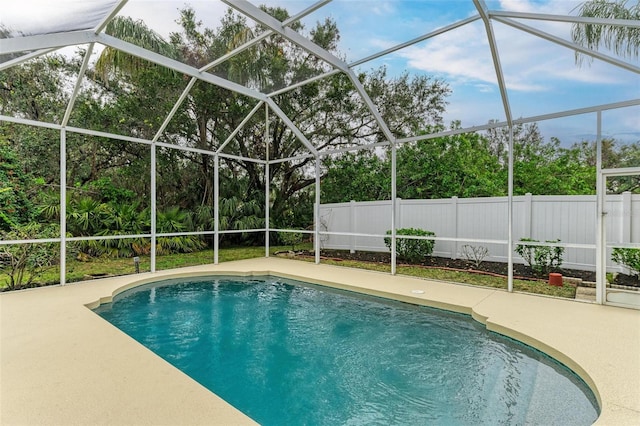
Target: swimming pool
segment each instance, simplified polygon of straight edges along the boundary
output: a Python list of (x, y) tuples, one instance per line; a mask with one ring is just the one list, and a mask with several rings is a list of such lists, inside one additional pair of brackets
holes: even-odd
[(159, 282), (130, 290), (117, 296), (113, 303), (99, 306), (97, 313), (263, 425), (276, 424), (590, 424), (599, 416), (595, 399), (585, 384), (571, 372), (540, 352), (491, 332), (467, 316), (310, 285), (274, 277), (250, 278), (216, 276)]

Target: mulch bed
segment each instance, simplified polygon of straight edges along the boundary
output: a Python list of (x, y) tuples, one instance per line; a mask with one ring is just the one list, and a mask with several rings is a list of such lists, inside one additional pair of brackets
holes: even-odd
[[(484, 261), (477, 267), (471, 263), (463, 259), (455, 259), (433, 256), (420, 263), (420, 266), (490, 274), (494, 275), (507, 276), (507, 264), (502, 262), (496, 262)], [(378, 263), (390, 264), (390, 253), (380, 252), (373, 252), (359, 251), (351, 254), (348, 250), (322, 250), (321, 255), (326, 258), (331, 258), (335, 260), (349, 260)], [(558, 272), (567, 277), (580, 278), (584, 281), (592, 282), (596, 281), (596, 272), (571, 269), (560, 269), (551, 272)], [(514, 264), (514, 277), (525, 279), (548, 279), (548, 276), (542, 276), (535, 273), (529, 266), (521, 264)], [(617, 274), (613, 284), (640, 287), (640, 280), (635, 276), (631, 276), (623, 274)]]

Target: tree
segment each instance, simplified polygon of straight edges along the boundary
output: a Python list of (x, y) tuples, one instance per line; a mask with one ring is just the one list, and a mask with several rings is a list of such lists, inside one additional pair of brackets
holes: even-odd
[[(628, 167), (638, 167), (640, 164), (640, 142), (634, 142), (636, 143), (623, 145), (620, 148), (620, 159), (618, 164), (613, 167), (623, 168)], [(608, 189), (614, 192), (621, 192), (628, 191), (636, 193), (640, 193), (640, 178), (639, 174), (634, 176), (627, 176), (617, 177), (613, 179), (608, 179)]]
[(0, 113), (33, 120), (56, 123), (60, 121), (65, 111), (68, 95), (64, 87), (64, 77), (69, 74), (73, 66), (62, 55), (51, 54), (31, 60), (19, 66), (12, 67), (0, 73)]
[[(427, 139), (400, 147), (397, 153), (398, 196), (402, 198), (446, 198), (454, 196), (465, 197), (475, 197), (499, 195), (503, 187), (498, 177), (501, 170), (497, 157), (491, 155), (488, 139), (476, 133), (471, 133)], [(460, 123), (453, 123), (452, 127), (457, 128)]]
[[(592, 164), (588, 161), (589, 155), (581, 146), (575, 145), (570, 148), (562, 147), (561, 141), (554, 137), (546, 143), (536, 123), (518, 124), (513, 126), (513, 151), (514, 195), (521, 195), (531, 193), (537, 195), (567, 195), (590, 194), (595, 193), (595, 183), (596, 179), (595, 162)], [(492, 155), (497, 156), (501, 165), (501, 171), (498, 179), (501, 183), (500, 195), (505, 195), (507, 188), (509, 133), (508, 127), (488, 129), (487, 134)]]
[(321, 203), (335, 203), (353, 201), (373, 201), (390, 199), (391, 189), (391, 175), (390, 162), (370, 150), (363, 150), (353, 153), (346, 153), (335, 158), (329, 157), (324, 161), (324, 165), (327, 169), (321, 184)]
[[(512, 131), (514, 147), (514, 161), (522, 160), (526, 153), (540, 151), (544, 144), (544, 140), (537, 123), (519, 124), (512, 125)], [(509, 127), (494, 127), (487, 130), (485, 135), (488, 139), (490, 153), (499, 159), (500, 164), (505, 165), (508, 163), (509, 145)], [(490, 120), (488, 124), (495, 124), (498, 120)]]
[[(529, 193), (536, 195), (582, 195), (595, 193), (596, 173), (595, 167), (589, 165), (583, 161), (583, 153), (577, 148), (563, 148), (560, 141), (556, 138), (551, 138), (550, 142), (546, 143), (542, 141), (538, 144), (530, 145), (523, 145), (515, 144), (514, 149), (514, 195), (522, 195)], [(506, 179), (507, 170), (505, 166), (503, 173)]]
[[(640, 142), (623, 144), (613, 139), (604, 139), (601, 141), (602, 151), (602, 167), (612, 169), (618, 168), (637, 167), (640, 163)], [(572, 152), (578, 162), (584, 166), (584, 168), (592, 170), (589, 180), (593, 189), (593, 194), (595, 190), (596, 150), (596, 143), (593, 141), (583, 141), (574, 145), (568, 150)], [(617, 193), (628, 191), (636, 193), (640, 193), (640, 176), (616, 176), (607, 178), (607, 191), (613, 193)]]
[[(380, 141), (384, 139), (382, 132), (346, 75), (336, 75), (319, 82), (309, 84), (274, 97), (277, 103), (318, 150)], [(175, 144), (208, 150), (216, 150), (254, 107), (255, 101), (213, 85), (197, 82), (164, 133), (164, 140)], [(443, 82), (422, 76), (411, 78), (407, 74), (389, 79), (384, 68), (358, 76), (396, 136), (408, 135), (418, 128), (439, 123), (449, 89)], [(273, 91), (329, 70), (329, 65), (279, 36), (272, 36), (259, 44), (224, 62), (209, 71), (219, 76), (265, 92)], [(252, 29), (243, 17), (229, 10), (216, 29), (203, 28), (192, 9), (187, 7), (180, 12), (181, 32), (171, 34), (169, 41), (163, 41), (144, 27), (133, 31), (132, 25), (143, 26), (137, 21), (107, 26), (107, 31), (116, 36), (119, 32), (144, 35), (158, 51), (162, 49), (195, 67), (202, 67), (263, 30), (260, 26)], [(270, 158), (298, 157), (309, 152), (289, 128), (274, 114), (270, 114), (269, 135), (265, 140), (263, 117), (251, 119), (228, 145), (225, 151), (251, 158), (264, 158), (268, 146)], [(272, 190), (271, 216), (276, 226), (290, 217), (288, 212), (307, 208), (296, 203), (308, 203), (309, 197), (300, 195), (316, 181), (310, 171), (314, 160), (308, 157), (293, 161), (273, 164), (270, 171), (270, 186)], [(183, 187), (193, 188), (188, 194), (190, 208), (213, 205), (213, 158), (209, 155), (180, 151), (182, 175), (189, 169), (188, 180)], [(222, 186), (233, 180), (242, 180), (248, 195), (263, 194), (266, 186), (264, 167), (253, 162), (221, 157), (220, 174), (222, 198), (233, 199), (233, 186)], [(110, 64), (107, 72), (95, 72), (110, 77), (108, 87), (122, 86), (130, 88), (121, 93), (113, 89), (119, 98), (136, 87), (146, 87), (142, 76), (158, 74), (157, 66), (131, 67), (121, 61), (110, 61), (106, 58), (98, 64)], [(306, 33), (313, 42), (337, 55), (338, 28), (332, 20), (324, 20)], [(283, 8), (264, 8), (268, 13), (283, 21), (290, 16)], [(304, 33), (305, 27), (297, 22), (294, 29)], [(179, 92), (173, 96), (164, 96), (169, 99), (177, 99)], [(307, 217), (296, 213), (297, 218)]]
[[(614, 25), (606, 25), (575, 23), (572, 28), (571, 35), (574, 42), (580, 45), (597, 51), (601, 44), (607, 49), (611, 50), (619, 55), (637, 59), (640, 49), (640, 28)], [(636, 1), (635, 5), (629, 4), (628, 0), (591, 0), (583, 3), (578, 10), (579, 17), (587, 17), (617, 19), (640, 20), (640, 2)], [(583, 56), (576, 53), (576, 62), (580, 65)]]
[[(501, 128), (495, 128), (485, 134), (464, 134), (436, 138), (400, 145), (397, 149), (397, 195), (402, 198), (431, 198), (501, 196), (507, 194), (508, 156), (508, 130)], [(545, 143), (536, 124), (534, 124), (514, 126), (514, 195), (522, 195), (529, 193), (540, 195), (581, 195), (596, 194), (596, 172), (595, 143), (587, 141), (565, 148), (556, 137)], [(357, 201), (390, 199), (391, 182), (390, 174), (391, 166), (388, 153), (366, 151), (346, 154), (325, 160), (326, 174), (322, 186), (322, 202), (346, 202), (352, 199)], [(640, 164), (640, 143), (622, 145), (613, 140), (606, 140), (602, 141), (603, 151), (603, 166), (608, 168), (631, 167)], [(631, 176), (610, 178), (607, 182), (609, 191), (615, 192), (626, 191), (640, 192), (640, 178)], [(453, 122), (453, 128), (459, 125)], [(434, 130), (425, 130), (427, 134)]]
[[(397, 149), (397, 196), (406, 199), (461, 197), (472, 197), (500, 195), (507, 183), (502, 184), (499, 177), (502, 169), (497, 157), (492, 154), (488, 139), (479, 134), (473, 133), (434, 138), (400, 145)], [(360, 201), (389, 199), (391, 190), (391, 164), (388, 151), (384, 156), (371, 151), (345, 154), (335, 159), (328, 159), (325, 163), (328, 170), (322, 184), (323, 202), (345, 202), (351, 200)], [(425, 134), (443, 130), (441, 126), (421, 132)], [(459, 128), (459, 123), (453, 123), (451, 128)]]
[[(125, 16), (117, 16), (108, 23), (105, 32), (112, 35), (116, 35), (121, 39), (155, 52), (171, 58), (177, 58), (178, 54), (174, 46), (163, 39), (159, 34), (148, 28), (142, 20), (134, 20), (133, 18)], [(100, 78), (107, 85), (113, 77), (116, 70), (123, 71), (130, 75), (139, 75), (145, 73), (149, 68), (162, 69), (158, 66), (134, 56), (110, 47), (106, 47), (102, 52), (97, 61), (94, 67)], [(167, 70), (168, 75), (174, 73), (171, 71)]]
[[(68, 97), (65, 87), (65, 77), (71, 73), (74, 66), (63, 55), (50, 54), (29, 61), (21, 65), (9, 68), (0, 72), (0, 114), (46, 122), (56, 123), (60, 121), (64, 113)], [(9, 150), (18, 160), (16, 167), (27, 175), (43, 180), (45, 185), (57, 182), (59, 178), (59, 132), (54, 130), (6, 122), (1, 122), (0, 127), (0, 138), (8, 144), (4, 149), (5, 155)]]
[(8, 231), (21, 224), (26, 224), (34, 218), (34, 207), (29, 193), (33, 185), (30, 176), (25, 174), (17, 157), (11, 148), (7, 140), (0, 135), (0, 231)]

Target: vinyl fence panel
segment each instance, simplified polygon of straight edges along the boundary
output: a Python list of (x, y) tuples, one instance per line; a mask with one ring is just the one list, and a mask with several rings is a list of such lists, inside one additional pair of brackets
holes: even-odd
[[(446, 239), (436, 241), (433, 255), (458, 259), (463, 245), (485, 246), (489, 251), (488, 261), (507, 262), (508, 216), (508, 197), (494, 197), (461, 199), (453, 197), (449, 199), (425, 200), (397, 200), (397, 228), (420, 228), (434, 232), (436, 237)], [(541, 241), (560, 240), (563, 244), (590, 245), (594, 247), (566, 247), (563, 266), (574, 269), (595, 270), (595, 248), (597, 224), (596, 196), (534, 196), (528, 194), (513, 198), (514, 243), (525, 237)], [(368, 237), (359, 234), (384, 235), (391, 227), (391, 201), (324, 204), (320, 208), (321, 225), (330, 234), (323, 237), (323, 248), (368, 251), (387, 251), (382, 236)], [(640, 243), (640, 195), (628, 193), (617, 195), (608, 195), (605, 202), (607, 238), (608, 244), (629, 243)], [(514, 261), (522, 264), (523, 260), (514, 253)], [(612, 263), (608, 266), (614, 270), (619, 270), (618, 265)], [(336, 235), (330, 233), (347, 233), (359, 235)]]

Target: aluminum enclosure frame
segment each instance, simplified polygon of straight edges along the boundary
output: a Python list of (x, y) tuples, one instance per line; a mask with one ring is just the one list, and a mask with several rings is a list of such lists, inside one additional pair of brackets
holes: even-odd
[[(509, 129), (508, 193), (509, 207), (508, 239), (509, 265), (508, 290), (513, 291), (513, 125), (597, 112), (597, 150), (601, 151), (601, 111), (638, 106), (640, 102), (638, 98), (625, 101), (517, 119), (513, 119), (505, 81), (492, 25), (495, 21), (639, 75), (640, 68), (632, 64), (577, 45), (514, 20), (521, 19), (614, 25), (640, 29), (640, 21), (606, 19), (490, 10), (483, 0), (471, 0), (479, 13), (351, 63), (345, 62), (291, 29), (290, 25), (328, 4), (332, 0), (321, 0), (283, 22), (278, 21), (247, 0), (222, 0), (225, 4), (269, 29), (241, 46), (199, 69), (144, 49), (104, 33), (107, 23), (120, 13), (129, 0), (120, 0), (95, 28), (88, 30), (0, 39), (0, 53), (29, 52), (0, 65), (0, 72), (63, 47), (82, 45), (89, 45), (71, 97), (60, 125), (0, 115), (1, 121), (54, 129), (60, 131), (60, 184), (61, 204), (60, 238), (54, 239), (0, 241), (0, 245), (36, 242), (60, 242), (60, 283), (66, 283), (66, 242), (91, 239), (151, 237), (151, 271), (155, 272), (156, 262), (155, 241), (160, 236), (201, 234), (214, 235), (214, 262), (218, 263), (218, 235), (233, 231), (220, 231), (218, 224), (218, 192), (219, 158), (224, 157), (256, 162), (265, 166), (266, 185), (265, 228), (252, 232), (265, 232), (265, 256), (269, 255), (269, 222), (269, 188), (270, 166), (277, 163), (305, 158), (315, 158), (315, 187), (314, 228), (315, 262), (319, 263), (321, 229), (319, 222), (320, 186), (320, 160), (327, 155), (382, 146), (390, 146), (392, 167), (391, 193), (393, 206), (390, 221), (392, 231), (391, 264), (392, 275), (396, 273), (396, 224), (395, 207), (397, 190), (396, 163), (396, 149), (401, 144), (451, 135), (505, 127)], [(396, 139), (352, 69), (360, 65), (479, 20), (483, 22), (497, 80), (506, 121), (424, 135)], [(151, 145), (151, 234), (72, 238), (66, 238), (66, 134), (70, 132)], [(153, 138), (149, 140), (68, 126), (70, 116), (95, 43), (128, 53), (191, 77), (188, 83)], [(346, 74), (387, 140), (380, 143), (320, 152), (274, 101), (274, 96), (339, 73)], [(156, 229), (156, 147), (184, 150), (214, 156), (214, 176), (214, 230), (196, 233), (157, 234)], [(219, 86), (257, 101), (256, 106), (215, 152), (165, 143), (159, 140), (175, 114), (198, 80)], [(333, 70), (270, 93), (263, 93), (208, 73), (210, 69), (273, 34), (277, 34), (331, 65)], [(268, 140), (269, 110), (280, 118), (308, 151), (308, 155), (279, 159), (270, 159), (268, 145), (265, 159), (246, 158), (221, 152), (263, 105), (265, 113), (265, 140)], [(605, 282), (598, 278), (598, 303), (605, 303)], [(602, 196), (601, 176), (603, 172), (599, 161), (597, 193)], [(592, 248), (602, 254), (604, 241), (598, 241)], [(605, 276), (600, 265), (598, 276)], [(616, 172), (604, 171), (605, 175)]]

